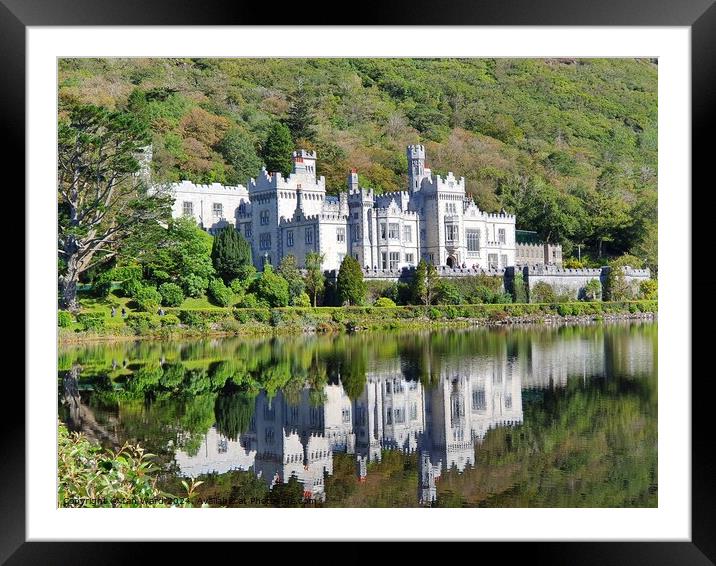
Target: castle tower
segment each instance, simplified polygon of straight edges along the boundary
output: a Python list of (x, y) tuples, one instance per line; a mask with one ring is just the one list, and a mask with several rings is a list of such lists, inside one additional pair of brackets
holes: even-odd
[(293, 173), (297, 174), (304, 175), (312, 182), (316, 183), (316, 151), (311, 152), (302, 149), (292, 152)]
[(347, 187), (349, 192), (356, 190), (358, 190), (359, 186), (357, 170), (354, 168), (348, 173), (347, 183)]
[(419, 190), (423, 178), (427, 177), (425, 170), (425, 149), (423, 145), (408, 145), (407, 150), (409, 186), (411, 191), (415, 191)]

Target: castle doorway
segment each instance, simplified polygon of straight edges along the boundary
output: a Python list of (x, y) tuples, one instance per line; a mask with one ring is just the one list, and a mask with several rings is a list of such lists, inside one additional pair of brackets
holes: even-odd
[(453, 256), (449, 256), (446, 261), (448, 267), (453, 268), (455, 267), (457, 262), (455, 257)]

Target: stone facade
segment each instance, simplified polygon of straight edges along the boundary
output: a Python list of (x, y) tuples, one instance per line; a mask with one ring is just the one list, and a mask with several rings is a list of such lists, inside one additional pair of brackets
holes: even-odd
[(560, 244), (540, 243), (523, 243), (518, 241), (516, 245), (516, 266), (522, 266), (553, 265), (558, 267), (562, 267), (562, 248)]
[[(573, 299), (583, 299), (586, 285), (593, 280), (599, 281), (604, 290), (607, 274), (610, 268), (606, 266), (594, 269), (566, 269), (553, 266), (537, 265), (529, 266), (517, 271), (522, 273), (526, 285), (530, 293), (537, 283), (542, 282), (549, 284), (557, 295), (566, 295)], [(650, 269), (635, 269), (627, 266), (623, 270), (626, 282), (631, 286), (634, 293), (638, 292), (639, 283), (650, 278)], [(506, 274), (505, 287), (511, 289), (511, 281), (515, 271), (508, 269)]]
[(338, 269), (344, 257), (349, 253), (365, 268), (377, 270), (396, 270), (417, 265), (421, 258), (438, 266), (501, 269), (514, 265), (516, 260), (515, 217), (504, 212), (488, 213), (481, 211), (465, 192), (465, 180), (449, 173), (444, 177), (432, 173), (425, 163), (425, 149), (421, 144), (407, 147), (409, 185), (406, 190), (378, 195), (373, 190), (359, 186), (357, 173), (354, 169), (348, 174), (347, 189), (337, 197), (326, 194), (325, 178), (316, 176), (316, 153), (302, 150), (293, 153), (292, 173), (287, 177), (262, 170), (255, 179), (250, 179), (247, 186), (195, 185), (186, 181), (172, 185), (175, 198), (173, 216), (190, 215), (211, 232), (228, 224), (234, 225), (251, 242), (255, 266), (260, 269), (266, 261), (276, 266), (285, 255), (294, 255), (299, 265), (304, 265), (307, 252), (318, 252), (324, 255), (324, 270)]

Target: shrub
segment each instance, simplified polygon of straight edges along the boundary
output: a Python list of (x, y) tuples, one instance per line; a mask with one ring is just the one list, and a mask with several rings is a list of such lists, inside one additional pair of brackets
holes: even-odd
[(189, 274), (182, 278), (182, 285), (187, 296), (196, 298), (201, 296), (206, 290), (209, 283), (208, 279), (195, 274)]
[(210, 300), (216, 305), (224, 307), (229, 306), (233, 297), (233, 293), (230, 288), (226, 287), (222, 280), (217, 278), (212, 280), (209, 284), (207, 293)]
[(245, 293), (241, 298), (239, 303), (242, 308), (255, 308), (259, 307), (259, 302), (256, 296), (252, 293)]
[(557, 310), (560, 316), (568, 316), (572, 314), (573, 314), (571, 304), (565, 303), (563, 303), (558, 305)]
[(585, 285), (583, 295), (583, 300), (588, 301), (596, 301), (601, 299), (602, 291), (601, 282), (596, 279), (592, 279)]
[(270, 316), (270, 324), (275, 327), (281, 324), (282, 320), (282, 315), (281, 311), (277, 310), (272, 310)]
[(641, 282), (639, 286), (639, 291), (638, 295), (640, 299), (651, 300), (656, 300), (658, 293), (658, 285), (657, 280), (653, 279), (649, 279)]
[(81, 313), (77, 315), (77, 321), (81, 326), (82, 330), (87, 331), (95, 331), (103, 329), (105, 326), (106, 321), (104, 313), (98, 312), (90, 312), (88, 313)]
[(528, 303), (527, 295), (527, 291), (523, 276), (523, 274), (518, 272), (515, 275), (513, 282), (513, 292), (512, 294), (513, 302), (518, 303)]
[(302, 292), (301, 294), (293, 298), (292, 302), (293, 306), (298, 307), (306, 308), (311, 306), (310, 298), (306, 292)]
[(250, 318), (250, 314), (245, 310), (241, 309), (234, 309), (233, 314), (237, 321), (243, 324), (247, 323), (248, 322)]
[(396, 307), (396, 303), (394, 301), (387, 297), (380, 297), (375, 301), (374, 306), (378, 307), (382, 307), (386, 308), (391, 307)]
[(271, 320), (271, 311), (267, 308), (258, 308), (253, 311), (253, 315), (254, 319), (258, 322), (267, 323)]
[(161, 296), (161, 301), (164, 306), (179, 307), (184, 300), (184, 295), (180, 286), (174, 283), (164, 283), (159, 286), (159, 292)]
[(442, 311), (434, 307), (431, 307), (428, 311), (428, 317), (433, 320), (438, 319), (442, 317)]
[(123, 292), (125, 296), (130, 297), (135, 297), (138, 292), (143, 288), (143, 282), (139, 279), (129, 279), (122, 282), (121, 287)]
[(104, 299), (108, 297), (112, 287), (114, 272), (114, 270), (109, 270), (104, 272), (94, 281), (92, 290), (95, 297)]
[(157, 311), (162, 299), (162, 297), (157, 289), (149, 286), (145, 286), (140, 288), (133, 297), (141, 311), (153, 313)]
[(458, 309), (453, 305), (446, 305), (443, 309), (444, 316), (449, 319), (453, 319), (457, 318), (458, 314)]
[(178, 326), (180, 322), (179, 318), (176, 315), (169, 314), (161, 317), (161, 327), (171, 327)]
[(503, 322), (508, 319), (509, 315), (505, 310), (500, 309), (498, 310), (492, 310), (488, 316), (488, 320), (492, 322)]
[(58, 428), (57, 494), (60, 507), (112, 507), (118, 505), (125, 507), (168, 507), (167, 503), (163, 502), (164, 495), (156, 486), (155, 472), (159, 471), (149, 459), (151, 455), (138, 446), (125, 444), (115, 452), (103, 449), (100, 445), (93, 444), (82, 434), (69, 432), (65, 426), (60, 424)]
[(289, 286), (287, 281), (273, 271), (271, 265), (266, 265), (263, 272), (260, 277), (253, 282), (249, 287), (250, 291), (256, 295), (257, 299), (266, 301), (270, 307), (281, 307), (288, 306), (289, 302)]
[(185, 310), (179, 312), (179, 319), (181, 323), (186, 325), (190, 327), (199, 328), (205, 327), (205, 322), (201, 316), (195, 311)]
[(136, 334), (141, 334), (146, 333), (159, 327), (159, 323), (155, 317), (148, 312), (134, 312), (128, 314), (125, 323), (126, 325), (134, 330)]
[(58, 326), (64, 328), (68, 327), (72, 324), (74, 320), (72, 314), (69, 312), (60, 310), (58, 313)]
[(545, 282), (540, 281), (536, 283), (530, 291), (530, 302), (535, 303), (550, 303), (555, 302), (556, 297), (552, 286)]
[(437, 286), (436, 291), (436, 296), (438, 304), (449, 304), (454, 305), (463, 303), (463, 297), (456, 285), (442, 280)]

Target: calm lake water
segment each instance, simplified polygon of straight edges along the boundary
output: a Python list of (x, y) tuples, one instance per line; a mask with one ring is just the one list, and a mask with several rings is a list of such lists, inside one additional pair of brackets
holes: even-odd
[(182, 497), (181, 478), (202, 478), (197, 500), (223, 506), (358, 506), (609, 507), (651, 507), (657, 505), (657, 323), (626, 323), (577, 326), (368, 333), (261, 339), (213, 339), (179, 342), (146, 342), (61, 346), (59, 359), (58, 400), (60, 419), (109, 447), (136, 441), (154, 454), (161, 469), (160, 488)]

